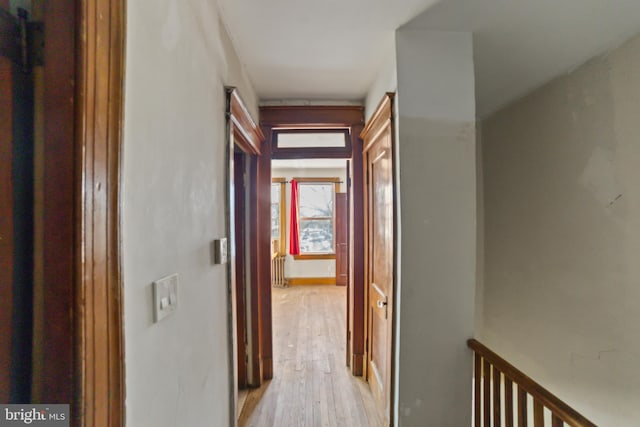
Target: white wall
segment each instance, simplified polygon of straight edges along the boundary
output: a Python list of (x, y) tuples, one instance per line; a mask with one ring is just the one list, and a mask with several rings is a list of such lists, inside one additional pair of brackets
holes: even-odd
[(369, 89), (365, 101), (365, 120), (368, 121), (387, 92), (396, 92), (397, 88), (397, 69), (395, 43), (395, 34), (394, 37), (394, 43), (385, 57), (383, 62), (379, 68), (375, 79), (372, 85)]
[(606, 56), (594, 59), (571, 74), (556, 80), (490, 117), (482, 124), (485, 207), (485, 275), (483, 340), (508, 359), (600, 426), (630, 427), (639, 425), (640, 415), (640, 185), (640, 38), (636, 38)]
[[(335, 277), (336, 271), (336, 265), (335, 260), (295, 260), (289, 253), (289, 234), (290, 212), (291, 187), (288, 183), (285, 187), (286, 191), (285, 202), (285, 247), (287, 255), (285, 263), (285, 278), (318, 277)], [(346, 192), (346, 161), (344, 161), (345, 168), (272, 168), (272, 178), (286, 178), (288, 182), (295, 177), (338, 177), (342, 182), (340, 185), (340, 192)]]
[(476, 277), (476, 180), (475, 109), (472, 35), (465, 33), (416, 31), (400, 29), (396, 34), (398, 94), (398, 115), (400, 182), (400, 248), (399, 317), (399, 331), (396, 351), (397, 395), (396, 419), (400, 426), (421, 426), (456, 427), (471, 425), (472, 356), (465, 341), (474, 334), (474, 305)]
[[(127, 2), (127, 42), (124, 139), (122, 182), (123, 259), (126, 369), (126, 420), (128, 426), (208, 426), (229, 424), (229, 386), (227, 318), (227, 287), (225, 267), (211, 265), (210, 242), (225, 235), (225, 85), (237, 85), (253, 117), (257, 118), (256, 98), (215, 10), (215, 2), (166, 0), (137, 0)], [(151, 282), (176, 271), (180, 275), (178, 311), (157, 324), (153, 324)]]

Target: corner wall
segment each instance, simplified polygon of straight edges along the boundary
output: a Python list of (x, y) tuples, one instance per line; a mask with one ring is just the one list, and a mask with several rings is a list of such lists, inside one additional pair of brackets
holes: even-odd
[(397, 106), (400, 208), (399, 217), (399, 271), (397, 307), (399, 312), (396, 352), (396, 423), (401, 426), (424, 426), (455, 427), (471, 425), (472, 354), (466, 346), (466, 340), (474, 334), (474, 309), (476, 274), (476, 169), (475, 104), (472, 35), (467, 33), (408, 30), (400, 29), (396, 34), (398, 97)]
[(624, 427), (637, 426), (640, 416), (640, 187), (640, 38), (636, 37), (615, 51), (591, 61), (567, 76), (557, 79), (484, 121), (482, 129), (485, 206), (485, 235), (484, 326), (482, 335), (487, 344), (598, 425)]
[[(125, 322), (126, 402), (127, 426), (186, 426), (229, 425), (230, 396), (226, 268), (221, 265), (211, 265), (211, 240), (225, 235), (225, 146), (225, 85), (237, 86), (254, 119), (258, 119), (256, 98), (221, 23), (213, 2), (165, 0), (127, 2), (127, 49), (122, 183), (123, 267)], [(175, 314), (153, 324), (151, 282), (173, 273), (179, 273), (178, 306)]]

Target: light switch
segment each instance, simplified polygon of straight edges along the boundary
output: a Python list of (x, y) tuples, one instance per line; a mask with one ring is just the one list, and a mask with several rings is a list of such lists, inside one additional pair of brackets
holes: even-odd
[(154, 318), (154, 322), (161, 320), (174, 312), (177, 308), (178, 297), (177, 293), (178, 279), (178, 274), (176, 273), (153, 282), (152, 286), (153, 290)]
[(222, 238), (214, 240), (214, 264), (226, 264), (228, 260), (227, 245), (227, 238)]

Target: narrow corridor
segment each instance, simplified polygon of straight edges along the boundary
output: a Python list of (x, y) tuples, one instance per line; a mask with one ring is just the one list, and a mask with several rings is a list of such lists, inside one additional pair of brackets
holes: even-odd
[(345, 325), (346, 287), (325, 286), (299, 286), (272, 289), (274, 333), (274, 379), (266, 383), (259, 389), (249, 391), (238, 425), (261, 427), (276, 426), (281, 427), (296, 426), (378, 426), (382, 425), (376, 412), (372, 395), (366, 383), (359, 377), (353, 377), (345, 365)]

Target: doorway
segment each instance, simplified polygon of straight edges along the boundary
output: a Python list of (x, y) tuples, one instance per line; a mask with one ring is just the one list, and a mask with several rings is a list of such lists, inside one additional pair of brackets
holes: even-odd
[[(348, 308), (344, 330), (344, 337), (346, 352), (346, 364), (354, 376), (361, 376), (364, 371), (364, 303), (364, 269), (363, 258), (364, 254), (363, 193), (362, 141), (359, 136), (364, 126), (363, 108), (359, 106), (265, 106), (260, 109), (261, 126), (270, 150), (270, 156), (273, 161), (295, 160), (328, 159), (348, 161), (347, 173), (343, 184), (344, 190), (348, 195), (347, 200), (349, 219), (347, 224), (348, 238), (345, 246), (348, 251), (346, 264), (341, 264), (347, 268), (346, 303)], [(328, 140), (321, 140), (312, 145), (308, 144), (308, 139), (318, 138), (318, 134), (323, 135), (343, 135), (341, 143)], [(260, 320), (271, 322), (270, 318)]]
[(362, 133), (364, 143), (365, 195), (365, 280), (366, 332), (366, 379), (374, 396), (381, 415), (386, 425), (393, 425), (393, 393), (394, 339), (396, 280), (396, 244), (395, 181), (393, 107), (393, 94), (386, 94)]

